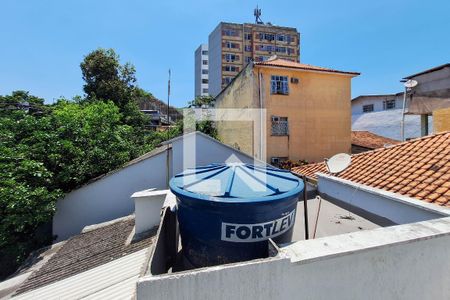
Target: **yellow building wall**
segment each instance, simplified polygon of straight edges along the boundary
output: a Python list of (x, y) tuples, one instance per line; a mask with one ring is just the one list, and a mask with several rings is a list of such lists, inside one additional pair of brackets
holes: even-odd
[(255, 127), (254, 122), (242, 120), (248, 118), (244, 110), (242, 110), (242, 116), (239, 115), (239, 108), (256, 108), (257, 106), (255, 95), (256, 88), (252, 70), (249, 66), (231, 83), (229, 87), (216, 97), (215, 102), (216, 114), (219, 119), (221, 119), (221, 113), (227, 113), (225, 109), (234, 109), (228, 115), (238, 120), (228, 121), (218, 121), (216, 124), (220, 141), (244, 152), (252, 156), (257, 157), (257, 154), (254, 143), (254, 137)]
[[(256, 67), (254, 72), (261, 72), (264, 82), (265, 106), (267, 110), (267, 161), (270, 162), (271, 157), (287, 157), (293, 161), (304, 160), (311, 162), (318, 162), (339, 152), (351, 153), (351, 77), (338, 74), (305, 72), (300, 70), (278, 68)], [(289, 95), (271, 95), (270, 90), (271, 75), (288, 76), (289, 82), (292, 77), (300, 79), (298, 84), (289, 83)], [(284, 117), (288, 117), (289, 129), (289, 136), (271, 136), (271, 115)]]
[(437, 133), (450, 130), (450, 108), (443, 108), (445, 109), (440, 109), (433, 111), (433, 124), (434, 132)]
[[(266, 110), (266, 155), (265, 160), (270, 163), (272, 157), (287, 157), (293, 161), (304, 160), (311, 162), (318, 162), (337, 153), (351, 153), (351, 76), (328, 73), (316, 73), (290, 69), (255, 66), (252, 70), (250, 66), (221, 94), (216, 99), (216, 108), (259, 108), (259, 86), (258, 75), (262, 73), (262, 100), (263, 106)], [(254, 145), (253, 135), (260, 132), (249, 120), (240, 122), (218, 122), (217, 127), (220, 140), (251, 155), (256, 156), (258, 146)], [(270, 90), (271, 75), (288, 76), (289, 81), (289, 95), (271, 95)], [(289, 136), (271, 136), (271, 116), (288, 117), (289, 129)], [(290, 83), (292, 77), (300, 79), (298, 84)]]

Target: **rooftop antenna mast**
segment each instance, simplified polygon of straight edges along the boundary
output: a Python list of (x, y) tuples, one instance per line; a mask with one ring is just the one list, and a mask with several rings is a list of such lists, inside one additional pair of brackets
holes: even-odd
[(258, 8), (258, 4), (257, 6), (254, 10), (255, 22), (257, 24), (264, 24), (260, 17), (261, 15), (261, 9)]

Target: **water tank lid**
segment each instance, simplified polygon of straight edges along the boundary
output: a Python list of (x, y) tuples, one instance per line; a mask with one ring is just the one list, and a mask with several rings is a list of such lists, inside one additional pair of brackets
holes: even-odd
[(225, 202), (248, 202), (271, 201), (279, 199), (283, 199), (300, 193), (303, 189), (303, 182), (287, 170), (280, 169), (269, 166), (259, 166), (250, 164), (236, 163), (230, 163), (226, 164), (214, 164), (188, 169), (172, 178), (170, 182), (170, 190), (180, 198), (185, 197), (214, 201)]

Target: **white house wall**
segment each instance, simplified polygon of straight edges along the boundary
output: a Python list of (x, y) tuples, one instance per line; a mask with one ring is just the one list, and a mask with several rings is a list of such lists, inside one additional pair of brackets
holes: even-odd
[(404, 224), (445, 217), (450, 215), (450, 210), (439, 206), (435, 204), (426, 203), (426, 202), (374, 188), (335, 177), (323, 174), (318, 174), (318, 192), (327, 199), (337, 201), (362, 210), (358, 214), (370, 220), (373, 216), (383, 218), (388, 220), (395, 224)]
[[(80, 233), (85, 226), (101, 223), (132, 214), (135, 207), (133, 201), (130, 197), (133, 193), (151, 188), (162, 189), (167, 189), (167, 168), (166, 151), (160, 153), (97, 180), (69, 193), (62, 199), (57, 202), (55, 215), (53, 219), (53, 234), (57, 236), (58, 241), (63, 240), (73, 235)], [(190, 167), (214, 163), (235, 162), (241, 161), (245, 163), (253, 163), (253, 158), (241, 152), (200, 133), (193, 133), (177, 139), (172, 142), (172, 148), (170, 152), (169, 163), (170, 176), (182, 172), (185, 166)], [(183, 144), (187, 145), (186, 165), (184, 165)]]
[[(184, 167), (192, 167), (206, 165), (213, 163), (236, 162), (253, 163), (253, 158), (233, 148), (216, 141), (209, 137), (199, 134), (194, 135), (188, 135), (183, 139), (178, 139), (172, 143), (172, 147), (174, 155), (173, 158), (173, 175), (183, 171)], [(184, 147), (188, 152), (182, 152)], [(186, 155), (181, 155), (182, 153), (186, 153)]]
[(390, 227), (298, 242), (283, 248), (280, 256), (276, 258), (207, 268), (191, 271), (158, 276), (145, 276), (138, 281), (136, 297), (138, 299), (251, 299), (427, 299), (450, 299), (450, 264), (448, 248), (450, 241), (450, 218), (445, 218), (411, 224)]
[(80, 233), (85, 226), (96, 224), (111, 220), (134, 213), (134, 202), (130, 197), (134, 192), (151, 188), (164, 189), (166, 186), (167, 166), (166, 153), (165, 151), (154, 156), (124, 168), (116, 172), (95, 181), (69, 193), (62, 199), (57, 202), (56, 209), (56, 213), (53, 219), (53, 234), (57, 236), (58, 241), (63, 240), (73, 235)]
[[(352, 130), (366, 130), (381, 136), (387, 137), (392, 139), (401, 140), (401, 131), (402, 109), (392, 109), (394, 110), (389, 110), (366, 113), (352, 114)], [(405, 138), (416, 138), (421, 136), (421, 124), (419, 115), (405, 115)], [(433, 132), (432, 123), (432, 116), (429, 117), (429, 133)]]

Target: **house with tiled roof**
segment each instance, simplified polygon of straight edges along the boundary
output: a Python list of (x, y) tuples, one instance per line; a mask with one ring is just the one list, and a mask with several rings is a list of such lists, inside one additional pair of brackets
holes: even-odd
[[(284, 160), (300, 161), (298, 160), (317, 161), (338, 152), (350, 152), (351, 96), (351, 80), (360, 73), (328, 68), (290, 61), (274, 56), (265, 61), (249, 63), (215, 99), (215, 109), (257, 109), (261, 111), (256, 120), (244, 120), (222, 121), (217, 124), (218, 134), (222, 142), (238, 148), (245, 152), (275, 165)], [(263, 147), (259, 141), (254, 142), (254, 137), (264, 136)]]
[[(39, 252), (17, 273), (0, 284), (0, 297), (15, 299), (221, 299), (296, 299), (300, 295), (307, 299), (366, 299), (368, 294), (373, 299), (449, 299), (450, 293), (448, 287), (450, 275), (449, 249), (450, 237), (450, 207), (440, 199), (448, 194), (449, 132), (436, 135), (355, 155), (349, 168), (339, 174), (325, 174), (324, 164), (316, 164), (304, 167), (297, 175), (306, 175), (317, 184), (317, 195), (309, 197), (305, 192), (296, 201), (292, 238), (290, 243), (278, 242), (272, 238), (262, 241), (267, 248), (267, 253), (261, 257), (214, 265), (194, 266), (188, 263), (184, 255), (190, 246), (180, 242), (178, 202), (182, 201), (169, 190), (155, 189), (149, 184), (146, 190), (135, 192), (128, 200), (135, 205), (133, 214), (103, 223), (87, 226), (80, 233)], [(211, 242), (221, 237), (221, 232), (208, 228), (211, 232)], [(206, 246), (198, 256), (211, 255)], [(254, 170), (261, 177), (260, 166)], [(256, 181), (248, 180), (249, 187)], [(422, 182), (431, 187), (421, 187)], [(270, 166), (269, 172), (276, 171)], [(232, 162), (233, 167), (240, 165)]]
[[(409, 198), (414, 203), (445, 207), (450, 207), (450, 131), (417, 139), (363, 153), (352, 155), (351, 165), (345, 170), (338, 174), (330, 174), (327, 170), (326, 162), (324, 162), (293, 168), (291, 172), (306, 176), (311, 180), (318, 183), (319, 191), (326, 193), (331, 193), (330, 197), (335, 197), (346, 202), (344, 195), (339, 195), (349, 184), (362, 189), (366, 188), (371, 190), (372, 194), (377, 193), (382, 196), (387, 193), (391, 193)], [(326, 180), (334, 181), (334, 191), (327, 189)], [(325, 184), (321, 186), (321, 179)]]
[(351, 134), (352, 153), (355, 154), (376, 149), (393, 145), (400, 143), (400, 141), (384, 137), (373, 133), (369, 131), (352, 131)]

